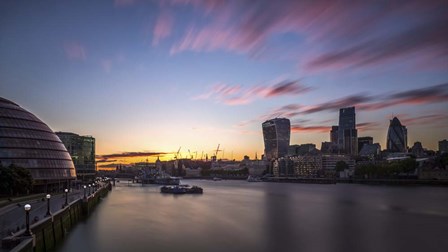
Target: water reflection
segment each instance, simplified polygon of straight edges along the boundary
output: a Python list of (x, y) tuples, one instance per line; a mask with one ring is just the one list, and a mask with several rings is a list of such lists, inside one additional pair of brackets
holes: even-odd
[(187, 181), (204, 188), (204, 195), (172, 195), (160, 194), (158, 186), (117, 185), (114, 189), (87, 221), (76, 226), (66, 241), (61, 247), (60, 251), (202, 251), (398, 251), (406, 250), (411, 251), (425, 250), (440, 251), (447, 246), (448, 215), (433, 213), (448, 213), (448, 195), (445, 188), (416, 187), (412, 188), (364, 186), (358, 185), (316, 185), (296, 184), (250, 183), (243, 181)]

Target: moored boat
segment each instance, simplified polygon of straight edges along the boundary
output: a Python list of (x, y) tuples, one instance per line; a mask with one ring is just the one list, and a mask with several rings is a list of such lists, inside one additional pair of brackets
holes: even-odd
[(197, 186), (183, 185), (172, 185), (170, 186), (162, 186), (161, 189), (161, 193), (181, 194), (201, 194), (203, 193), (203, 189), (202, 188)]

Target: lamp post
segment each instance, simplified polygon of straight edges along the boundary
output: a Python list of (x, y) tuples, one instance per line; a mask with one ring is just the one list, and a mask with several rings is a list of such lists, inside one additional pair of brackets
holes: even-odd
[(46, 217), (51, 216), (50, 207), (50, 201), (51, 195), (49, 194), (46, 195), (47, 203), (47, 212), (45, 216)]
[(91, 193), (91, 184), (88, 185), (89, 189), (89, 196)]
[(24, 207), (24, 208), (26, 215), (26, 229), (24, 235), (27, 236), (32, 236), (32, 233), (30, 229), (29, 220), (29, 213), (31, 209), (31, 205), (30, 204), (26, 204)]
[(84, 190), (84, 198), (86, 198), (86, 185), (83, 186)]
[(68, 206), (68, 189), (63, 190), (65, 191), (65, 202), (64, 206)]

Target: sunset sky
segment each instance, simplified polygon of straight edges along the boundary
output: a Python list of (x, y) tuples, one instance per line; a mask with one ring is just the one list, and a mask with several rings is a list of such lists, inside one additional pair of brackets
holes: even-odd
[[(392, 1), (258, 1), (252, 0), (218, 1), (206, 0), (16, 1), (0, 1), (0, 97), (12, 100), (36, 115), (56, 131), (67, 131), (96, 137), (96, 154), (103, 155), (107, 165), (125, 161), (127, 156), (133, 156), (132, 161), (154, 160), (158, 153), (174, 153), (181, 147), (182, 156), (195, 152), (212, 154), (219, 143), (226, 158), (240, 159), (247, 154), (253, 159), (256, 151), (260, 157), (264, 149), (261, 128), (262, 121), (275, 117), (288, 117), (291, 121), (293, 129), (291, 144), (315, 143), (319, 149), (322, 141), (329, 141), (329, 128), (338, 123), (338, 108), (356, 105), (358, 136), (372, 136), (384, 149), (389, 121), (395, 115), (408, 129), (409, 146), (420, 140), (425, 148), (437, 149), (437, 142), (448, 137), (448, 1), (403, 1), (399, 4)], [(166, 160), (173, 155), (160, 155)]]

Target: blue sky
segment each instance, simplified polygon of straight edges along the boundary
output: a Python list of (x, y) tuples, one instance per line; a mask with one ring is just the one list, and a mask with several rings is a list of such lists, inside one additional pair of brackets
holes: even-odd
[(315, 143), (320, 149), (320, 142), (329, 140), (329, 127), (338, 123), (338, 108), (342, 106), (356, 106), (360, 136), (371, 136), (384, 147), (389, 119), (396, 115), (408, 128), (410, 145), (420, 140), (426, 148), (437, 149), (437, 142), (448, 137), (448, 62), (448, 6), (442, 1), (408, 1), (399, 4), (382, 1), (351, 3), (347, 1), (285, 1), (117, 0), (110, 1), (1, 1), (0, 6), (0, 96), (14, 101), (34, 113), (56, 131), (70, 131), (94, 136), (97, 140), (97, 154), (129, 152), (174, 152), (181, 146), (185, 156), (188, 150), (209, 153), (219, 144), (236, 158), (263, 152), (261, 123), (270, 117), (279, 116), (291, 118), (293, 126), (292, 144)]

